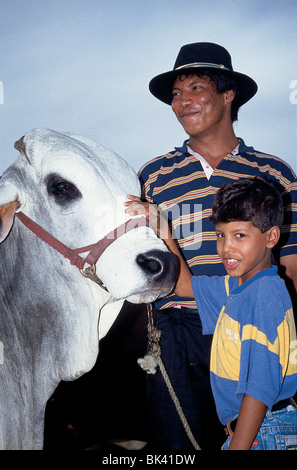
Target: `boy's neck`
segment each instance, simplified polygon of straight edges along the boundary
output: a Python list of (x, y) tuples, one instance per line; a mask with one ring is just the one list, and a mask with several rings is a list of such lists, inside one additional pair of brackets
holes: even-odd
[(267, 267), (264, 267), (258, 271), (250, 277), (246, 279), (244, 278), (247, 276), (242, 276), (238, 277), (238, 286), (240, 286), (252, 279), (261, 272), (262, 272), (266, 270), (271, 268), (272, 266), (271, 262), (270, 265), (265, 266)]

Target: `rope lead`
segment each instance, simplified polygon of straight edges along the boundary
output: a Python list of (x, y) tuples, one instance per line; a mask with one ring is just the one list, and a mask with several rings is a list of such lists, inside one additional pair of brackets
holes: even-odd
[(143, 370), (150, 374), (155, 374), (157, 370), (157, 365), (159, 367), (169, 392), (188, 437), (193, 446), (197, 450), (201, 450), (191, 430), (183, 411), (178, 398), (175, 392), (165, 367), (161, 358), (161, 349), (159, 343), (161, 333), (154, 325), (152, 310), (152, 306), (150, 303), (147, 307), (148, 321), (148, 330), (149, 352), (144, 358), (138, 359), (138, 363)]

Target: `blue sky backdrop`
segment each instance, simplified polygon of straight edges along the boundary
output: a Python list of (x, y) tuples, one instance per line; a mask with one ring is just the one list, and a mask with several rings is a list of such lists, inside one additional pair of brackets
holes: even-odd
[(32, 127), (47, 127), (60, 131), (74, 132), (88, 137), (114, 150), (127, 160), (137, 171), (145, 162), (182, 144), (187, 137), (169, 107), (155, 99), (148, 90), (148, 83), (155, 75), (172, 69), (179, 49), (184, 44), (202, 41), (216, 42), (227, 48), (231, 54), (235, 70), (250, 75), (258, 84), (259, 90), (256, 96), (240, 110), (239, 120), (235, 125), (236, 134), (259, 150), (279, 156), (297, 170), (296, 134), (297, 118), (297, 56), (297, 0), (136, 0), (0, 0), (0, 174), (18, 157), (13, 143)]

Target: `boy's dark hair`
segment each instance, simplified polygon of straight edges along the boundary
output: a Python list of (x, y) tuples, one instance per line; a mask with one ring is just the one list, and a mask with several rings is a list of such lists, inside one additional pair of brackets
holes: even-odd
[(179, 77), (182, 81), (182, 77), (192, 75), (196, 75), (201, 78), (208, 77), (213, 84), (216, 88), (217, 93), (224, 93), (225, 91), (234, 90), (235, 92), (235, 96), (232, 102), (231, 111), (231, 119), (232, 123), (238, 120), (238, 116), (239, 106), (238, 102), (240, 97), (240, 93), (238, 89), (236, 81), (225, 74), (219, 71), (213, 70), (206, 70), (198, 73), (194, 73), (192, 72), (188, 74), (184, 74)]
[(241, 178), (231, 181), (223, 186), (217, 191), (212, 209), (212, 215), (210, 219), (214, 224), (235, 221), (249, 221), (263, 233), (275, 226), (282, 227), (284, 212), (282, 199), (280, 193), (276, 187), (267, 181), (257, 177), (253, 178)]

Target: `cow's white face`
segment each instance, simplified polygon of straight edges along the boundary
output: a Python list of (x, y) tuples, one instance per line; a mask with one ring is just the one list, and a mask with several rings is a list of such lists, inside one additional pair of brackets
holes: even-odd
[[(6, 171), (0, 181), (0, 206), (16, 200), (20, 203), (19, 209), (70, 248), (79, 248), (96, 242), (128, 219), (123, 204), (129, 194), (140, 195), (139, 183), (136, 173), (124, 160), (109, 150), (86, 139), (45, 129), (36, 129), (26, 134), (15, 146), (22, 152), (18, 161)], [(158, 239), (150, 228), (140, 227), (115, 240), (106, 250), (98, 261), (96, 268), (97, 274), (106, 286), (112, 296), (116, 298), (126, 298), (133, 302), (150, 302), (161, 296), (168, 294), (172, 288), (175, 280), (176, 266), (162, 241)]]

